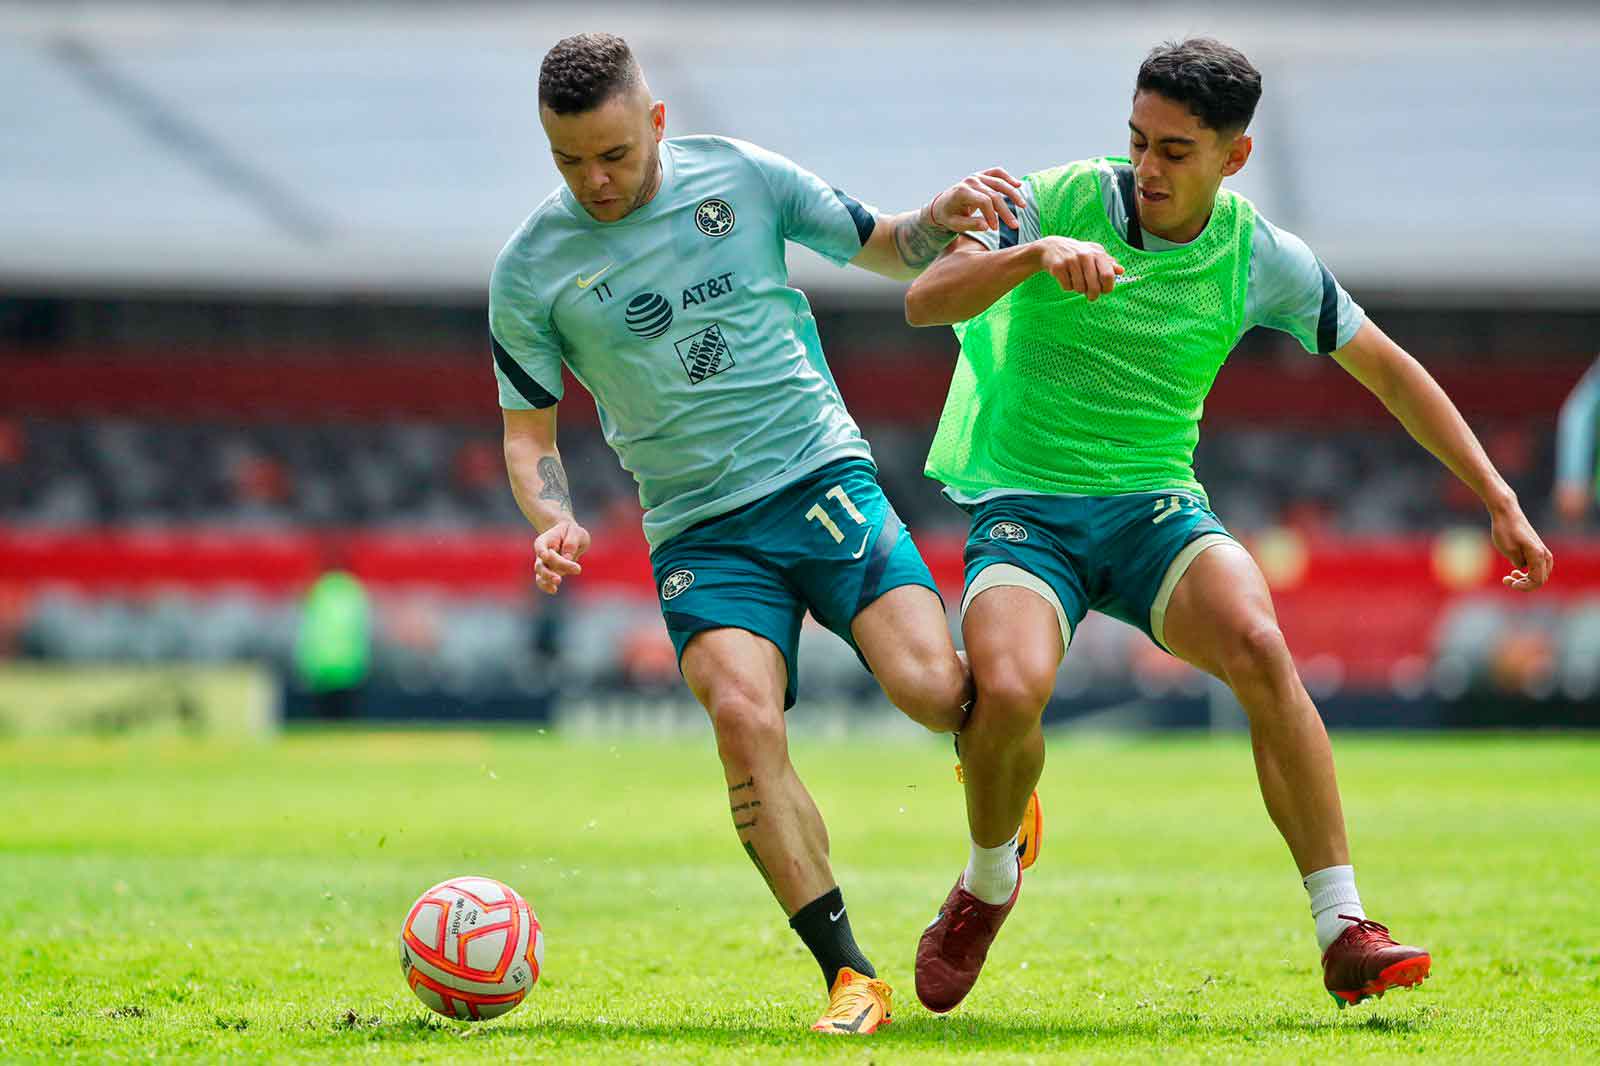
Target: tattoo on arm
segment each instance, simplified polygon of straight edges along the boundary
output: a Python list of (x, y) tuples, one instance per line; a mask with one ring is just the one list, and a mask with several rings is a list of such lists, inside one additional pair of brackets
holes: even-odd
[(924, 268), (933, 262), (956, 235), (953, 231), (938, 225), (932, 221), (931, 212), (924, 220), (924, 210), (903, 217), (895, 222), (892, 232), (896, 249), (902, 261), (906, 266), (916, 269)]
[(544, 484), (537, 497), (542, 500), (551, 500), (562, 510), (569, 514), (573, 513), (571, 498), (564, 469), (559, 459), (553, 456), (545, 456), (538, 460), (537, 471)]

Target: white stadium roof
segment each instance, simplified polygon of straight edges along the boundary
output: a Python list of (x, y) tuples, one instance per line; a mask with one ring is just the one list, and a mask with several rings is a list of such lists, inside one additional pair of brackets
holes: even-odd
[[(604, 28), (628, 36), (668, 109), (669, 133), (716, 132), (750, 139), (789, 155), (862, 199), (893, 210), (911, 207), (965, 172), (999, 162), (1018, 172), (1123, 148), (1131, 80), (1141, 55), (1158, 39), (1209, 31), (1241, 46), (1265, 72), (1266, 93), (1255, 123), (1256, 153), (1237, 183), (1273, 220), (1303, 235), (1350, 288), (1470, 300), (1600, 303), (1600, 8), (1429, 17), (1332, 8), (1291, 16), (1242, 6), (1204, 15), (1152, 6), (990, 6), (994, 22), (961, 7), (929, 12), (858, 7), (515, 5), (417, 7), (0, 3), (0, 287), (49, 291), (88, 288), (310, 293), (397, 290), (458, 295), (478, 292), (504, 238), (558, 180), (536, 119), (536, 68), (545, 49), (565, 33)], [(799, 283), (839, 296), (888, 297), (895, 287), (797, 252), (793, 265)]]

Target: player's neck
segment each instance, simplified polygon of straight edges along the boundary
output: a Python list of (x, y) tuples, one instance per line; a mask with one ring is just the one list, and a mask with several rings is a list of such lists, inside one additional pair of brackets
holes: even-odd
[(651, 176), (642, 187), (641, 192), (630, 212), (637, 211), (650, 203), (659, 192), (663, 183), (664, 173), (664, 168), (661, 163), (658, 150), (657, 160)]
[(1141, 220), (1141, 224), (1147, 233), (1174, 244), (1187, 244), (1193, 241), (1206, 229), (1213, 212), (1209, 210), (1197, 220), (1188, 222), (1166, 229), (1157, 228), (1146, 224)]

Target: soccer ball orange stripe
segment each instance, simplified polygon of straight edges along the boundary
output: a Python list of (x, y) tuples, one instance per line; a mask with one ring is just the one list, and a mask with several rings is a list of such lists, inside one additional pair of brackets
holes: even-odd
[[(406, 943), (419, 957), (438, 969), (466, 979), (494, 983), (503, 980), (515, 956), (515, 946), (519, 937), (524, 914), (532, 921), (531, 910), (525, 902), (507, 887), (508, 898), (504, 902), (492, 903), (483, 900), (450, 882), (445, 882), (431, 889), (414, 904), (406, 919), (403, 934)], [(458, 935), (457, 960), (451, 960), (444, 954), (449, 920), (453, 901), (435, 894), (446, 887), (476, 903), (484, 913), (506, 909), (509, 913), (508, 920)], [(505, 949), (494, 970), (485, 971), (472, 968), (466, 964), (466, 945), (470, 939), (502, 929), (508, 930)], [(431, 905), (439, 907), (441, 912), (436, 944), (428, 944), (414, 933), (412, 923), (423, 908)]]
[[(430, 1009), (458, 1020), (475, 1020), (498, 1016), (515, 1007), (539, 979), (543, 940), (541, 927), (529, 904), (512, 889), (487, 877), (465, 877), (443, 882), (426, 891), (408, 911), (401, 937), (402, 965), (409, 986)], [(478, 950), (480, 966), (471, 962), (473, 946), (489, 951)], [(499, 941), (482, 942), (484, 937), (500, 937)]]

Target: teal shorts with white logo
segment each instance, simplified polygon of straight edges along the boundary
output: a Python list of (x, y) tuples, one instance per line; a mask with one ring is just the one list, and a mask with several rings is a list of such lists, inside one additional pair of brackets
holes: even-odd
[(885, 592), (906, 584), (938, 589), (905, 527), (877, 483), (873, 465), (861, 459), (838, 461), (753, 503), (703, 522), (670, 538), (652, 553), (651, 561), (663, 615), (680, 662), (687, 642), (697, 633), (716, 628), (738, 627), (770, 640), (783, 654), (787, 669), (785, 710), (795, 703), (798, 687), (798, 640), (806, 610), (860, 653), (849, 628), (856, 615)]
[(1190, 493), (1154, 492), (1098, 497), (1008, 495), (994, 498), (968, 509), (974, 518), (964, 552), (965, 586), (963, 613), (978, 594), (989, 588), (1007, 586), (1031, 588), (1056, 609), (1064, 647), (1088, 610), (1098, 611), (1138, 627), (1165, 650), (1164, 617), (1172, 592), (1194, 558), (1219, 541), (1232, 541), (1231, 535), (1200, 498)]

